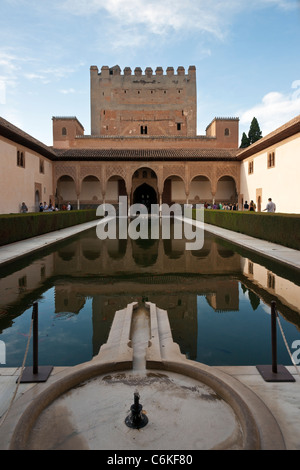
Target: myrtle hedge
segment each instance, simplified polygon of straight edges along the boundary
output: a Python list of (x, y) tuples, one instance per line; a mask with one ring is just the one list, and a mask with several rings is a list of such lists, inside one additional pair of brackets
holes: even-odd
[[(204, 223), (215, 225), (233, 231), (242, 233), (256, 238), (265, 240), (288, 247), (299, 250), (300, 248), (300, 214), (268, 213), (245, 211), (233, 211), (208, 209), (204, 211)], [(193, 211), (193, 218), (196, 218), (195, 209)]]
[(88, 210), (77, 210), (65, 211), (17, 214), (10, 214), (0, 215), (0, 245), (3, 245), (37, 236), (50, 232), (62, 229), (87, 222), (97, 219), (96, 214), (96, 209), (90, 209)]

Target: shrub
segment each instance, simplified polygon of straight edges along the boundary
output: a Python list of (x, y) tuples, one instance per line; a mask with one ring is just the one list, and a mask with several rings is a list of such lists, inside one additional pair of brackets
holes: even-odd
[(79, 210), (50, 212), (32, 213), (20, 214), (10, 214), (0, 215), (0, 245), (3, 245), (37, 236), (50, 232), (91, 221), (97, 219), (95, 209), (89, 210)]
[[(296, 214), (272, 213), (266, 213), (246, 211), (208, 210), (205, 210), (204, 223), (215, 225), (230, 230), (242, 233), (254, 237), (299, 250), (300, 248), (300, 215)], [(192, 217), (195, 218), (195, 212)]]

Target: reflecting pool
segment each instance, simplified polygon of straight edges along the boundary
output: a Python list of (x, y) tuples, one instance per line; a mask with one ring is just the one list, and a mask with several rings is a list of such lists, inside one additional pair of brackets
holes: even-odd
[[(286, 339), (291, 351), (294, 341), (300, 340), (300, 271), (259, 256), (205, 232), (204, 244), (201, 250), (185, 251), (185, 239), (155, 240), (99, 240), (93, 228), (1, 268), (0, 289), (0, 340), (5, 344), (6, 354), (4, 367), (16, 367), (22, 365), (27, 343), (31, 320), (33, 303), (38, 301), (39, 317), (39, 365), (69, 366), (90, 360), (107, 340), (115, 311), (125, 308), (128, 303), (150, 301), (168, 312), (173, 338), (179, 345), (182, 352), (190, 359), (212, 365), (254, 365), (271, 363), (270, 304), (275, 299)], [(278, 328), (278, 363), (288, 365), (293, 364)], [(26, 365), (32, 365), (32, 353), (30, 348)]]

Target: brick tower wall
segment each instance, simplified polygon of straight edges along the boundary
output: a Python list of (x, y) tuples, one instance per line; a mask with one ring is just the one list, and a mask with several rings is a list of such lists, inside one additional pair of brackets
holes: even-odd
[(98, 136), (141, 136), (145, 135), (152, 136), (196, 136), (197, 128), (196, 67), (190, 66), (186, 75), (184, 67), (178, 67), (176, 75), (172, 67), (168, 67), (165, 75), (159, 66), (154, 73), (150, 67), (146, 68), (145, 73), (137, 67), (132, 74), (131, 68), (125, 67), (123, 75), (119, 66), (112, 67), (102, 66), (100, 74), (97, 67), (93, 65), (90, 69), (91, 91), (91, 135)]

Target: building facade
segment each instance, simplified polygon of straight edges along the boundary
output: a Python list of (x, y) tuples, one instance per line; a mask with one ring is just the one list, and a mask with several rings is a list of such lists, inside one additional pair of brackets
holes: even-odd
[(270, 196), (276, 204), (278, 212), (299, 212), (299, 186), (296, 179), (299, 173), (300, 115), (246, 149), (239, 149), (239, 119), (235, 117), (223, 118), (217, 117), (207, 126), (205, 135), (196, 135), (197, 108), (196, 87), (196, 68), (190, 65), (187, 75), (183, 67), (178, 67), (176, 75), (172, 67), (167, 69), (166, 75), (159, 66), (154, 73), (149, 67), (144, 73), (137, 67), (133, 74), (129, 68), (125, 68), (123, 75), (119, 67), (102, 67), (100, 74), (96, 65), (90, 68), (91, 86), (91, 134), (87, 135), (80, 121), (74, 116), (52, 117), (53, 135), (53, 147), (46, 146), (0, 117), (0, 180), (1, 190), (0, 213), (19, 212), (23, 200), (31, 211), (37, 210), (40, 202), (50, 202), (61, 207), (71, 201), (73, 208), (95, 207), (104, 202), (117, 204), (120, 196), (127, 196), (129, 203), (157, 204), (238, 203), (240, 210), (246, 200), (255, 202), (258, 210), (263, 210)]

